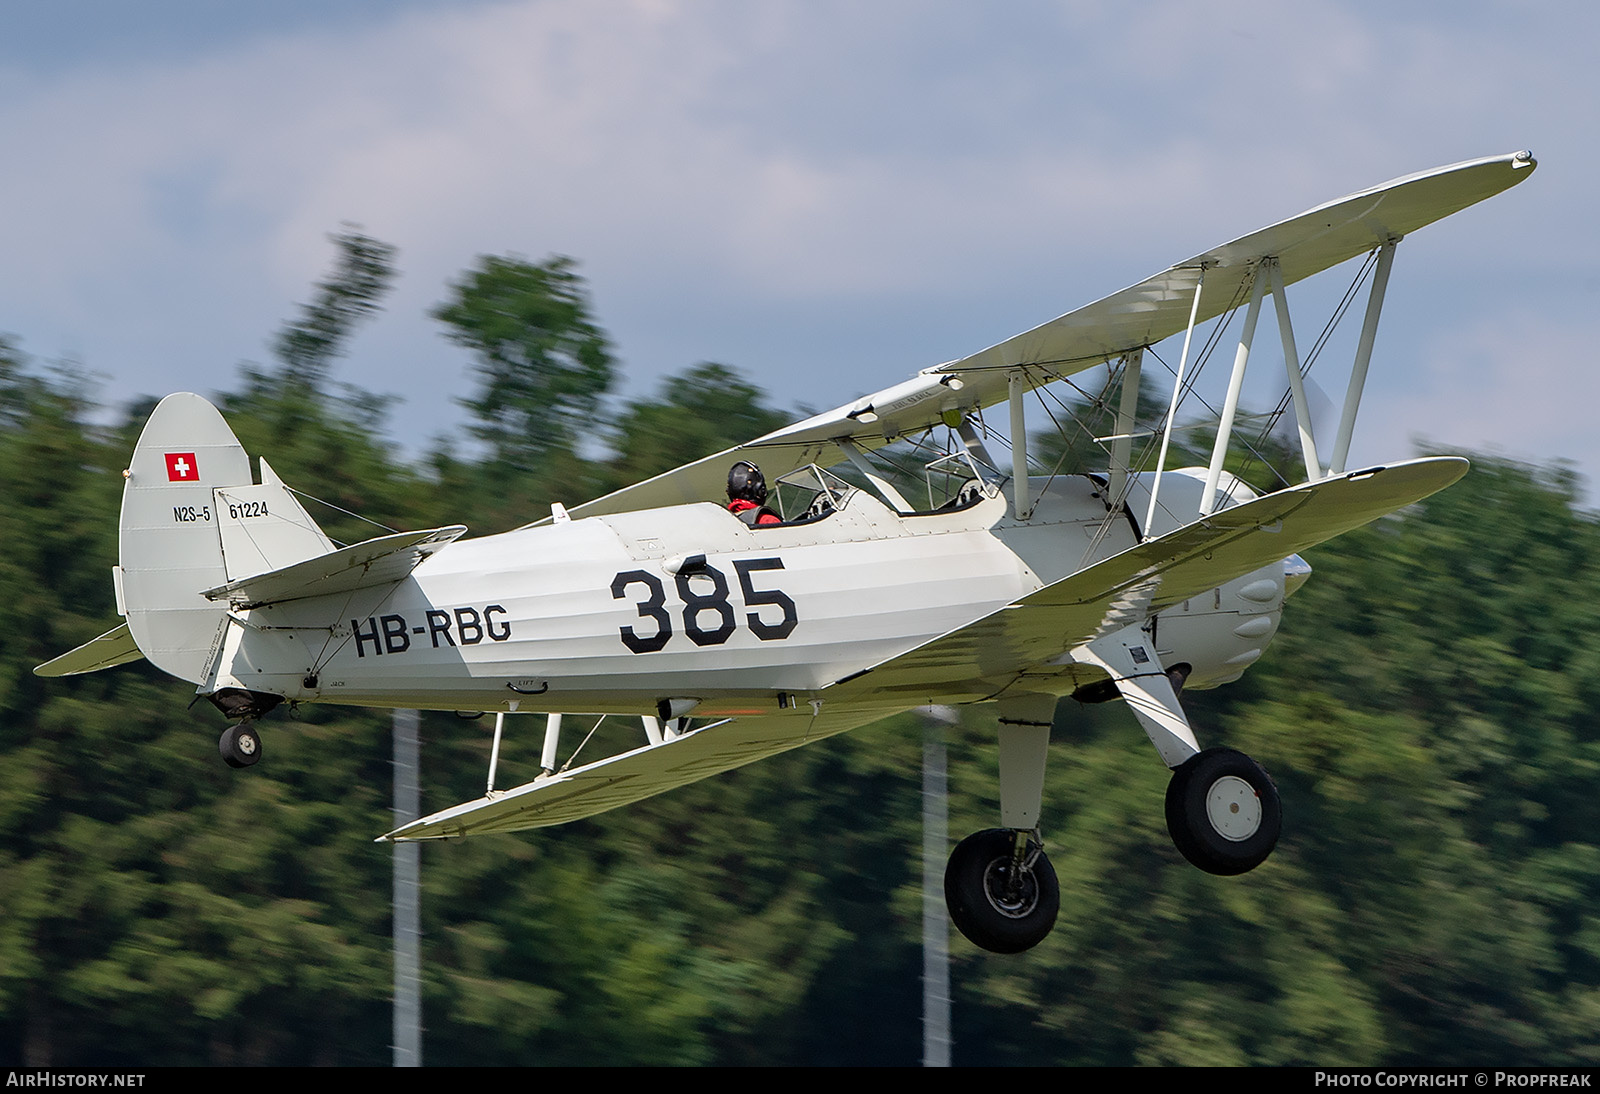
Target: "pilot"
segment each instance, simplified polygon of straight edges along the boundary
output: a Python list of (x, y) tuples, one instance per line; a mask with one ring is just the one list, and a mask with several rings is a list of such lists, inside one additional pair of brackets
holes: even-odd
[(739, 461), (730, 468), (727, 482), (728, 510), (750, 526), (781, 524), (781, 516), (765, 506), (768, 494), (763, 474), (757, 466), (747, 461)]

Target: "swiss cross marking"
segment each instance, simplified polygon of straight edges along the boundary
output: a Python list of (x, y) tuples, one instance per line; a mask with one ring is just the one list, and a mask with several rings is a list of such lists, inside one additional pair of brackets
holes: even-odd
[(169, 481), (180, 482), (190, 482), (198, 480), (198, 472), (194, 452), (186, 453), (166, 453), (165, 458)]

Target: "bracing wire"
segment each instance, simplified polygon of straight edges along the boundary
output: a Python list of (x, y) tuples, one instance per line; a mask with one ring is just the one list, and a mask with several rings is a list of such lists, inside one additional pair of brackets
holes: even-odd
[[(401, 530), (393, 528), (314, 496), (285, 484), (285, 488), (292, 494), (372, 525), (390, 533), (397, 533)], [(340, 546), (348, 546), (341, 543)]]

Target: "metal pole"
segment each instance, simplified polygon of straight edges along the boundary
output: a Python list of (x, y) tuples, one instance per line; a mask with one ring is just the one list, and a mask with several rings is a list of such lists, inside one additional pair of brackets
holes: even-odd
[(1027, 520), (1031, 512), (1030, 502), (1027, 457), (1027, 437), (1025, 421), (1025, 395), (1027, 391), (1025, 379), (1020, 372), (1012, 372), (1008, 377), (1012, 450), (1014, 515), (1017, 520)]
[(988, 452), (980, 435), (969, 418), (963, 418), (957, 430), (957, 434), (966, 450), (979, 464), (979, 473), (985, 475), (985, 481), (989, 481), (992, 476), (997, 482), (1001, 479), (999, 466)]
[(908, 503), (893, 485), (874, 472), (871, 465), (867, 463), (860, 448), (850, 439), (841, 437), (834, 440), (834, 444), (840, 448), (854, 467), (861, 473), (890, 505), (902, 513), (912, 512), (915, 507)]
[(496, 713), (486, 789), (486, 795), (493, 795), (498, 759), (502, 737), (505, 712)]
[[(420, 980), (420, 844), (413, 842), (394, 843), (393, 916), (394, 999), (393, 1004), (393, 1065), (397, 1067), (420, 1067), (422, 1063)], [(393, 716), (394, 793), (393, 820), (396, 829), (420, 817), (419, 768), (419, 713), (414, 710), (395, 710)]]
[(951, 1067), (951, 997), (949, 963), (949, 930), (943, 888), (943, 874), (948, 853), (948, 801), (945, 726), (956, 717), (948, 707), (924, 708), (925, 720), (923, 751), (923, 1003), (924, 1024), (923, 1067)]
[(546, 774), (552, 773), (555, 768), (563, 714), (552, 712), (547, 717), (547, 726), (541, 756), (541, 770)]

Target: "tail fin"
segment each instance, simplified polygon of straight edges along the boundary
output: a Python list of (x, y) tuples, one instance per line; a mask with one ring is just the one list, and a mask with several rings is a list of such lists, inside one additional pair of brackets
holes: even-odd
[(199, 395), (184, 393), (163, 398), (144, 428), (127, 472), (120, 522), (119, 599), (138, 649), (162, 671), (201, 684), (226, 622), (227, 607), (208, 600), (201, 593), (230, 580), (288, 565), (334, 550), (332, 544), (263, 460), (261, 485), (253, 482), (246, 453), (216, 408)]

